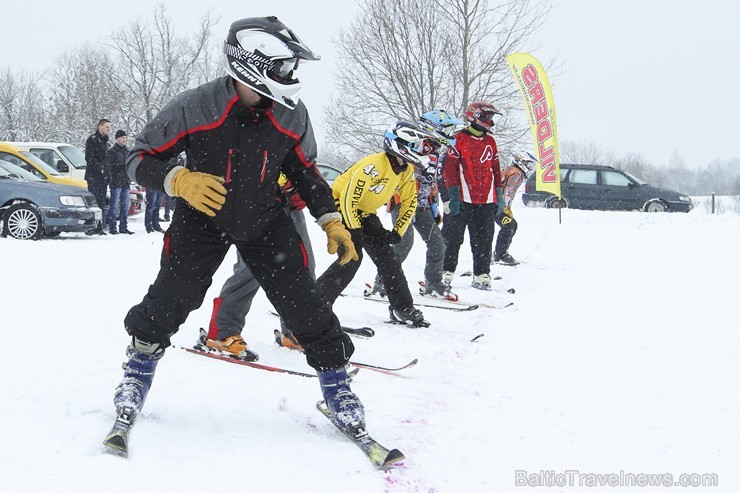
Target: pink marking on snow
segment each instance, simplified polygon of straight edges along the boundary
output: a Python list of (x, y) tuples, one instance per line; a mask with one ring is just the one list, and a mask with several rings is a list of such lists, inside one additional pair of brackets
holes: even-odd
[(283, 396), (280, 401), (278, 405), (278, 410), (281, 412), (286, 412), (287, 410), (287, 397)]

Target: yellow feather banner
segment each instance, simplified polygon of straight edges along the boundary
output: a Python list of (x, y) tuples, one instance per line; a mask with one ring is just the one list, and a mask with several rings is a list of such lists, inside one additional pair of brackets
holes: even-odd
[(555, 106), (551, 87), (544, 69), (539, 61), (529, 53), (515, 53), (506, 56), (507, 62), (515, 78), (528, 111), (529, 119), (539, 163), (536, 169), (536, 190), (549, 192), (561, 197), (560, 178), (560, 159), (557, 135)]

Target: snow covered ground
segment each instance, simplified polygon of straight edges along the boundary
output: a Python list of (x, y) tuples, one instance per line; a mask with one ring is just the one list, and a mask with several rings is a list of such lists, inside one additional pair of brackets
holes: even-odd
[[(132, 434), (128, 460), (104, 454), (100, 443), (113, 421), (112, 391), (120, 378), (127, 338), (121, 323), (128, 308), (139, 301), (156, 273), (162, 236), (144, 234), (141, 216), (132, 220), (135, 236), (91, 237), (71, 235), (35, 242), (0, 238), (0, 317), (6, 344), (0, 362), (0, 492), (152, 492), (156, 491), (365, 492), (615, 491), (615, 487), (515, 487), (516, 470), (545, 477), (574, 469), (582, 473), (673, 473), (717, 473), (720, 486), (697, 491), (735, 492), (740, 490), (740, 396), (740, 335), (737, 312), (740, 272), (740, 214), (707, 215), (701, 206), (689, 214), (565, 211), (560, 225), (555, 211), (518, 207), (514, 211), (521, 226), (510, 252), (524, 263), (515, 268), (494, 266), (491, 274), (503, 276), (491, 294), (471, 289), (469, 277), (457, 277), (453, 284), (465, 302), (516, 303), (505, 310), (480, 309), (466, 314), (424, 308), (432, 327), (414, 330), (385, 324), (386, 306), (356, 298), (341, 298), (334, 307), (344, 324), (375, 326), (376, 338), (355, 341), (357, 361), (398, 366), (419, 357), (419, 365), (396, 376), (362, 370), (352, 386), (367, 406), (369, 429), (378, 440), (407, 454), (403, 466), (388, 472), (378, 471), (313, 408), (320, 396), (317, 381), (232, 365), (171, 349), (161, 363), (147, 405)], [(309, 371), (301, 355), (275, 346), (271, 332), (279, 326), (261, 293), (249, 316), (245, 337), (264, 362)], [(201, 308), (193, 313), (172, 342), (183, 346), (194, 342), (198, 328), (207, 326), (212, 300), (229, 274), (234, 256), (230, 253)], [(404, 268), (411, 284), (421, 279), (425, 249), (419, 240)], [(375, 273), (367, 259), (348, 292), (358, 294)], [(320, 272), (330, 263), (322, 231), (313, 228)], [(458, 274), (471, 268), (470, 251), (464, 245)], [(662, 491), (666, 488), (634, 487), (619, 491)]]

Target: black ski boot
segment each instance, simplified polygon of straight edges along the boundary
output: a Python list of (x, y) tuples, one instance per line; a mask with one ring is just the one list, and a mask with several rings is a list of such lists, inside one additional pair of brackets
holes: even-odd
[(441, 281), (435, 281), (425, 280), (420, 289), (420, 294), (424, 296), (430, 296), (439, 298), (443, 298), (449, 301), (457, 302), (459, 298), (457, 294), (451, 292), (451, 288), (450, 285)]
[(494, 262), (500, 264), (511, 266), (519, 265), (519, 262), (515, 259), (507, 252), (501, 255), (494, 255)]
[(412, 305), (400, 309), (389, 306), (390, 321), (391, 323), (408, 325), (414, 327), (427, 327), (431, 324), (424, 319), (423, 313)]

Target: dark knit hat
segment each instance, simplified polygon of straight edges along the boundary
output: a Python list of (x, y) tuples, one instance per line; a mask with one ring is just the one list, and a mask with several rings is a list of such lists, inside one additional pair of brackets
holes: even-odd
[(124, 130), (120, 129), (116, 131), (115, 135), (115, 139), (117, 139), (120, 137), (127, 136), (127, 134)]

